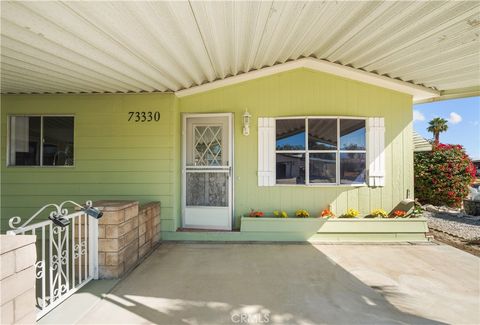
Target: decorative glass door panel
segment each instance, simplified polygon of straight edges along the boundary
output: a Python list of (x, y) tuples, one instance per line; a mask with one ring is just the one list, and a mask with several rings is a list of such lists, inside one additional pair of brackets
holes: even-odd
[(201, 115), (186, 115), (184, 122), (184, 132), (183, 193), (183, 227), (188, 228), (221, 229), (231, 229), (232, 206), (231, 202), (232, 190), (231, 163), (232, 159), (231, 144), (232, 139), (231, 128), (231, 114), (203, 114)]
[(218, 126), (194, 126), (194, 144), (193, 148), (194, 152), (194, 162), (195, 166), (222, 166), (222, 125)]

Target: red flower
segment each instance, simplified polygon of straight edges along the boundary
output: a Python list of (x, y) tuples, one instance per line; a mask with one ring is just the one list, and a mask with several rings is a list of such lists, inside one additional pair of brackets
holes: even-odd
[(415, 191), (420, 202), (437, 205), (460, 206), (463, 198), (468, 195), (468, 185), (472, 184), (475, 179), (476, 169), (461, 145), (433, 144), (433, 151), (415, 154), (415, 173), (414, 177), (415, 183)]

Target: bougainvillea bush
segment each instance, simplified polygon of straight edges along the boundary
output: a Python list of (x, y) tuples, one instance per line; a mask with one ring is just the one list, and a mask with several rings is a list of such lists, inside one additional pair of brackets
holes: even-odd
[(444, 205), (452, 207), (460, 207), (464, 198), (469, 194), (469, 186), (475, 181), (475, 169), (472, 162), (461, 145), (433, 144), (432, 151), (415, 153), (414, 161), (415, 183), (415, 194), (419, 201), (423, 204)]

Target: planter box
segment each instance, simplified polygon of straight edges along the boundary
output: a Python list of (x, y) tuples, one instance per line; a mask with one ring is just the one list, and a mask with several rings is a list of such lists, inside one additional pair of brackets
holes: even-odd
[(274, 218), (262, 217), (258, 218), (248, 217), (242, 217), (241, 222), (241, 232), (286, 232), (309, 233), (313, 234), (318, 232), (319, 229), (326, 223), (327, 219), (315, 218)]
[(426, 241), (425, 233), (428, 232), (427, 220), (424, 218), (389, 219), (377, 218), (354, 218), (350, 219), (344, 218), (325, 219), (321, 218), (260, 218), (242, 217), (241, 222), (241, 232), (255, 234), (269, 234), (273, 236), (277, 236), (278, 240), (288, 236), (301, 240), (320, 241), (360, 241), (364, 242), (373, 241)]
[(350, 219), (342, 218), (336, 218), (334, 219), (329, 219), (327, 223), (319, 230), (319, 233), (411, 233), (428, 232), (427, 220), (424, 218), (400, 218), (396, 219), (376, 218), (354, 218)]

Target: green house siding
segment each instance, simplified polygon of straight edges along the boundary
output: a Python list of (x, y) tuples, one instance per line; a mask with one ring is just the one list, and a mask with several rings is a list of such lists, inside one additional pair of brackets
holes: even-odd
[[(2, 232), (6, 230), (8, 218), (17, 215), (27, 217), (47, 203), (56, 203), (71, 199), (81, 202), (90, 199), (135, 199), (141, 202), (162, 201), (161, 215), (162, 231), (173, 231), (181, 225), (181, 181), (181, 113), (204, 113), (233, 112), (235, 129), (234, 146), (235, 162), (234, 216), (240, 216), (253, 208), (267, 211), (282, 209), (291, 213), (298, 208), (305, 208), (316, 214), (330, 203), (338, 214), (353, 206), (366, 214), (373, 208), (390, 209), (404, 197), (408, 189), (413, 195), (412, 102), (411, 96), (339, 77), (305, 69), (299, 69), (177, 99), (174, 94), (100, 95), (3, 95), (1, 102), (1, 207)], [(364, 116), (384, 116), (386, 131), (385, 140), (386, 186), (382, 188), (356, 187), (257, 187), (257, 118), (272, 116), (301, 116), (305, 115)], [(8, 114), (73, 114), (75, 118), (75, 167), (6, 167), (7, 118)], [(162, 116), (159, 122), (142, 123), (128, 122), (128, 111), (160, 111)], [(250, 136), (242, 136), (242, 115), (246, 107), (252, 115)]]
[[(285, 210), (292, 216), (296, 209), (305, 208), (315, 215), (332, 203), (335, 213), (343, 213), (348, 208), (356, 208), (364, 215), (376, 208), (392, 209), (400, 200), (405, 198), (407, 189), (413, 196), (412, 107), (412, 100), (411, 96), (339, 77), (306, 69), (298, 69), (182, 98), (179, 101), (179, 113), (200, 113), (233, 112), (235, 116), (235, 135), (234, 140), (235, 156), (234, 171), (235, 175), (234, 204), (236, 217), (246, 213), (251, 209), (259, 209), (267, 212), (280, 209)], [(368, 117), (385, 117), (385, 140), (386, 186), (381, 188), (359, 187), (321, 187), (289, 186), (257, 187), (257, 117), (301, 116), (305, 115), (359, 116)], [(252, 116), (249, 136), (242, 136), (242, 116), (246, 107)], [(177, 150), (177, 159), (181, 151)], [(178, 174), (177, 182), (181, 181)]]

